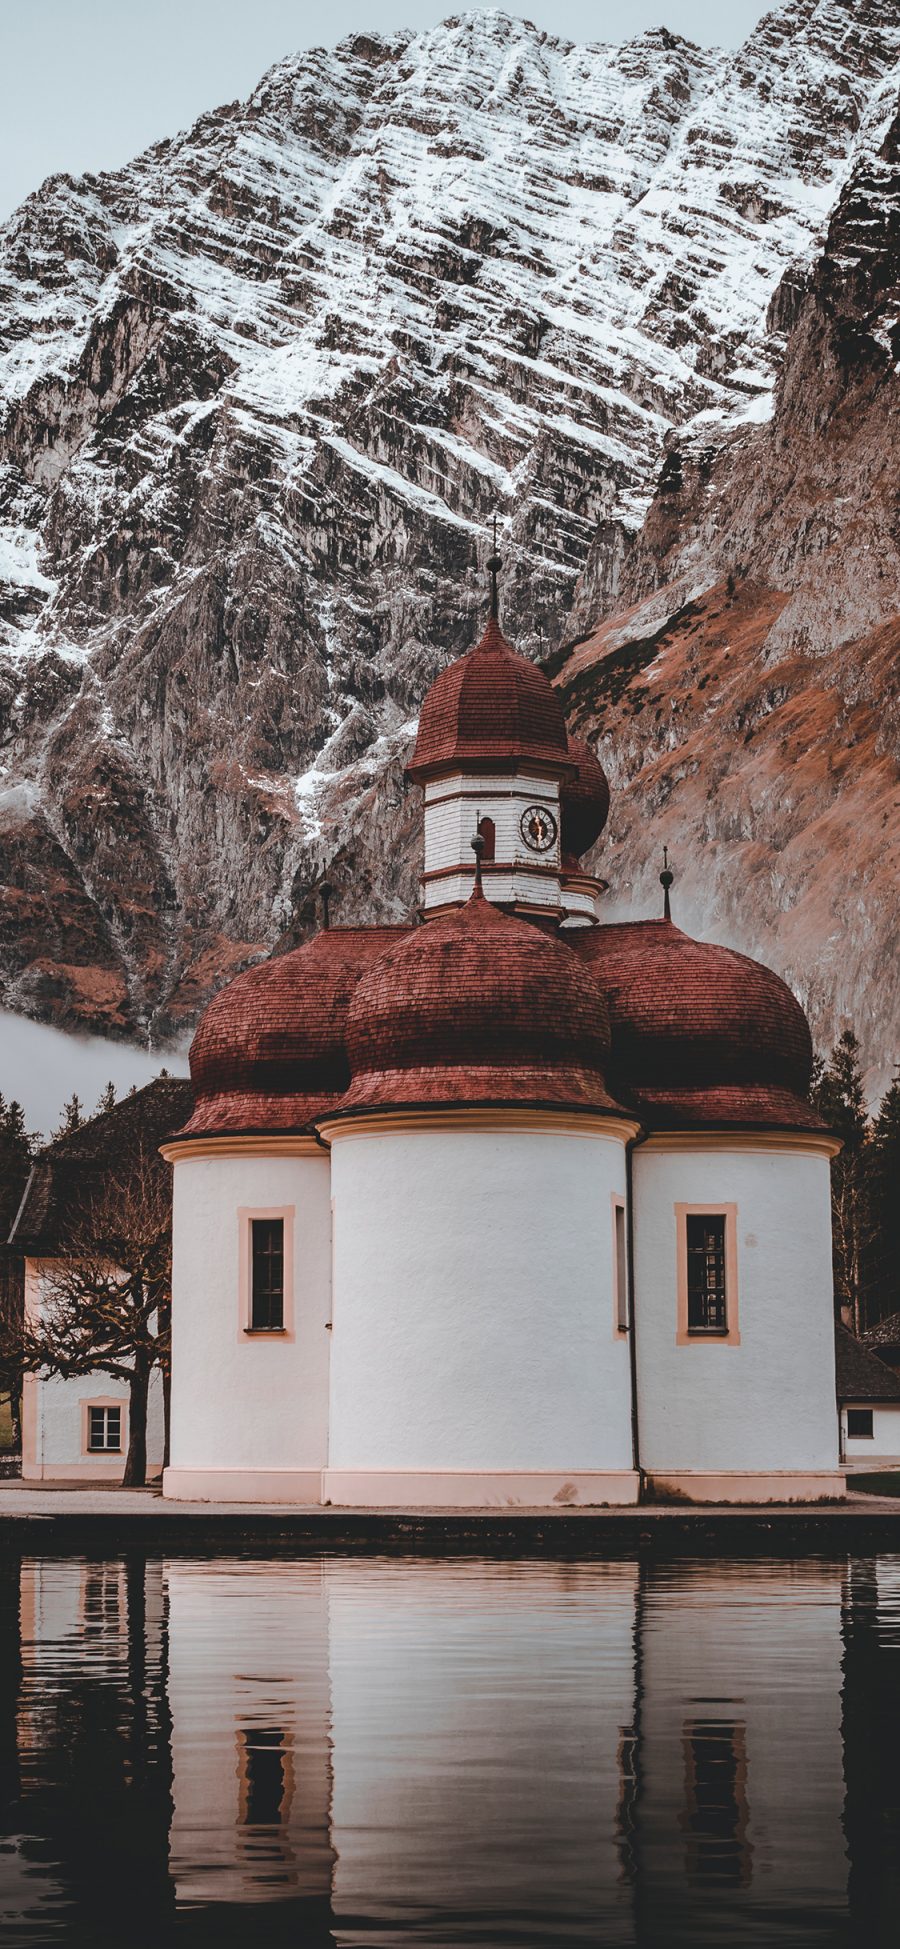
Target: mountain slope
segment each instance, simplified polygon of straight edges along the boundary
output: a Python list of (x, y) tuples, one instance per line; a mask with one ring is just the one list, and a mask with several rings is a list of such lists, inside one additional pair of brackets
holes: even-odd
[(414, 810), (400, 783), (421, 692), (442, 662), (469, 642), (482, 601), (478, 562), (494, 510), (503, 522), (507, 619), (525, 649), (552, 649), (566, 636), (573, 595), (580, 624), (659, 579), (667, 544), (639, 532), (673, 431), (689, 454), (764, 423), (781, 366), (797, 267), (811, 266), (856, 158), (869, 154), (900, 53), (894, 0), (796, 0), (762, 23), (737, 57), (699, 49), (661, 30), (617, 48), (575, 48), (501, 14), (463, 16), (427, 33), (361, 38), (279, 64), (245, 103), (223, 107), (114, 175), (45, 183), (0, 234), (0, 998), (24, 1012), (160, 1039), (177, 1032), (226, 972), (304, 920), (309, 893), (326, 870), (339, 889), (342, 918), (397, 917), (415, 895)]
[[(840, 198), (819, 260), (791, 297), (794, 319), (770, 424), (729, 433), (711, 447), (694, 431), (671, 441), (660, 485), (623, 577), (628, 609), (607, 618), (558, 661), (557, 675), (574, 724), (595, 739), (618, 784), (604, 864), (622, 906), (627, 885), (652, 902), (660, 842), (667, 842), (678, 866), (677, 909), (687, 923), (771, 958), (806, 1001), (823, 1042), (851, 1021), (864, 1043), (873, 1091), (889, 1082), (900, 1048), (900, 685), (900, 504), (896, 455), (900, 446), (900, 108), (893, 90)], [(578, 602), (593, 608), (588, 568)]]

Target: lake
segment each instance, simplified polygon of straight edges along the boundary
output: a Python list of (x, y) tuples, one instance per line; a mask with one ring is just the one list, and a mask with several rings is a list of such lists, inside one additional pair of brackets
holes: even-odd
[(0, 1941), (5, 1945), (292, 1945), (292, 1949), (406, 1949), (588, 1944), (597, 1949), (755, 1945), (896, 1945), (900, 1937), (900, 1556), (792, 1560), (517, 1561), (356, 1556), (165, 1556), (136, 1551), (104, 1560), (27, 1556), (0, 1567), (0, 1792)]

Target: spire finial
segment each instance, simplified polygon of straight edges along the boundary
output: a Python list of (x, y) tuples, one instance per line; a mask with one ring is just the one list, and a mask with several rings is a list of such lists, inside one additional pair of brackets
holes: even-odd
[(481, 830), (477, 828), (471, 840), (471, 846), (475, 856), (475, 879), (473, 891), (473, 896), (483, 896), (482, 879), (482, 857), (485, 847), (485, 839)]
[(497, 542), (497, 519), (495, 514), (493, 518), (493, 552), (487, 563), (488, 572), (490, 577), (490, 618), (497, 622), (499, 615), (498, 575), (502, 565), (502, 558), (498, 555)]
[(333, 889), (330, 883), (324, 881), (320, 883), (319, 892), (322, 916), (322, 930), (328, 930), (330, 925), (330, 902)]
[(664, 867), (659, 876), (660, 883), (664, 891), (664, 920), (671, 921), (670, 889), (674, 880), (674, 875), (669, 866), (667, 848), (664, 844), (663, 851)]

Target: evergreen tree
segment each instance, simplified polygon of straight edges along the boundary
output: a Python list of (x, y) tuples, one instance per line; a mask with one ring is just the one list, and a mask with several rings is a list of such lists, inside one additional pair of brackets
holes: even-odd
[(114, 1084), (111, 1079), (105, 1086), (99, 1098), (96, 1106), (95, 1115), (104, 1114), (113, 1109), (116, 1103), (116, 1093)]
[(24, 1114), (20, 1103), (14, 1100), (8, 1103), (0, 1094), (0, 1391), (9, 1397), (13, 1422), (14, 1441), (19, 1437), (21, 1387), (21, 1362), (18, 1349), (23, 1300), (23, 1263), (20, 1255), (7, 1247), (6, 1243), (23, 1195), (39, 1139), (26, 1131)]
[(53, 1132), (51, 1141), (55, 1141), (76, 1131), (81, 1128), (85, 1120), (83, 1113), (83, 1106), (76, 1092), (63, 1107), (62, 1120), (58, 1128)]
[(869, 1196), (872, 1224), (871, 1278), (872, 1323), (900, 1311), (900, 1074), (886, 1091), (873, 1122), (869, 1147)]
[(860, 1062), (860, 1046), (853, 1029), (843, 1030), (814, 1087), (813, 1101), (843, 1144), (831, 1167), (835, 1305), (839, 1318), (843, 1313), (855, 1334), (863, 1332), (875, 1316), (869, 1302), (872, 1237), (868, 1149), (869, 1127)]

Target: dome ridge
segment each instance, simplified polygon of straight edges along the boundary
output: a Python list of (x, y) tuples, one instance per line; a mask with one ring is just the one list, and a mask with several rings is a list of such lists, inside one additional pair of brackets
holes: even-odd
[(533, 765), (554, 771), (558, 777), (570, 776), (576, 768), (568, 752), (568, 737), (561, 702), (541, 667), (519, 653), (507, 639), (495, 617), (489, 617), (480, 640), (441, 672), (423, 699), (415, 748), (407, 774), (419, 783), (452, 769), (492, 770)]
[(353, 1078), (339, 1114), (382, 1108), (435, 1104), (531, 1104), (614, 1114), (623, 1112), (604, 1081), (610, 1035), (605, 999), (597, 981), (554, 935), (500, 910), (477, 890), (465, 904), (438, 916), (389, 949), (359, 982), (347, 1019), (347, 1046)]

